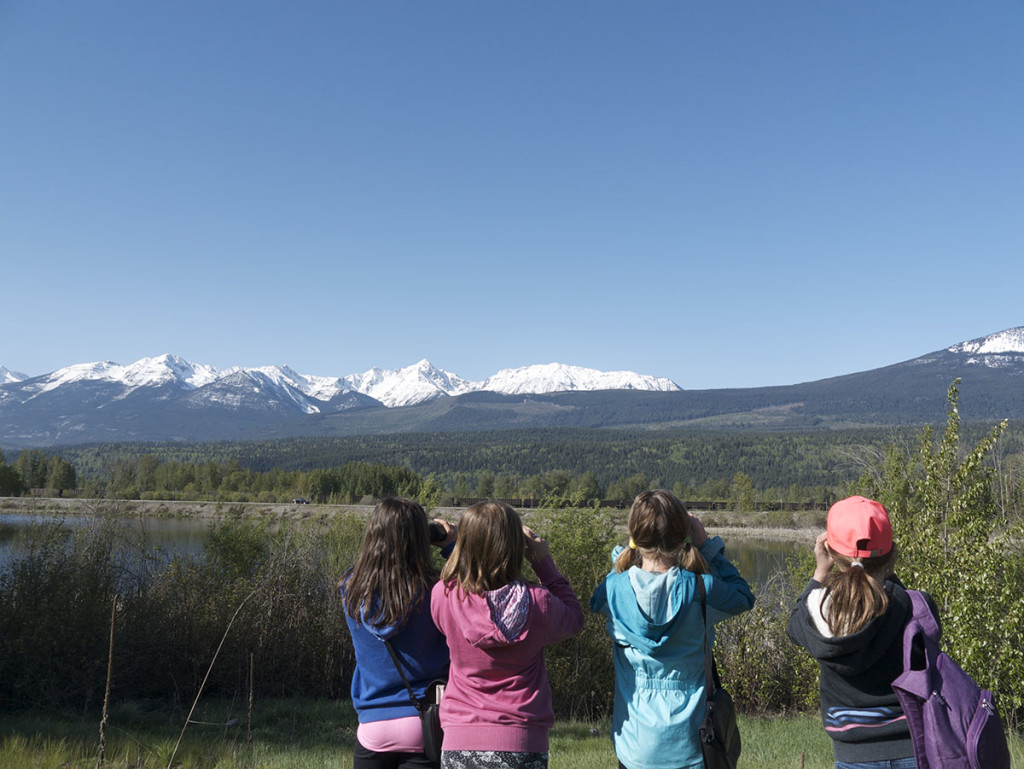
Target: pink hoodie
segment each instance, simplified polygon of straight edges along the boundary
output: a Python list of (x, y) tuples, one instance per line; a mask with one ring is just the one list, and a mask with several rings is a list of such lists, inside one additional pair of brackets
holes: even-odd
[(494, 750), (520, 752), (548, 752), (548, 731), (554, 720), (544, 658), (544, 647), (579, 634), (584, 620), (582, 609), (567, 580), (561, 575), (550, 556), (534, 565), (534, 570), (543, 585), (523, 585), (519, 582), (482, 595), (464, 594), (452, 583), (450, 590), (439, 581), (431, 592), (431, 612), (434, 622), (447, 639), (451, 657), (449, 679), (439, 711), (444, 732), (443, 750)]

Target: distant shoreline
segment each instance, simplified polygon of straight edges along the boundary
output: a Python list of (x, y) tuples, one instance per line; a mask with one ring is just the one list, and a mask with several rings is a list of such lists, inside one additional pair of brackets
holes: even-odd
[[(138, 517), (175, 518), (194, 520), (263, 520), (327, 522), (344, 513), (369, 514), (373, 506), (356, 504), (315, 504), (191, 501), (16, 497), (0, 497), (0, 514), (60, 516), (84, 516), (111, 515), (128, 518)], [(735, 523), (745, 515), (754, 516), (759, 513), (740, 514), (694, 510), (701, 517), (707, 516), (709, 532), (727, 539), (733, 537), (779, 541), (804, 541), (811, 543), (821, 529), (805, 525), (781, 526), (758, 524), (748, 526)], [(463, 510), (459, 507), (437, 507), (430, 511), (432, 516), (454, 520)], [(718, 526), (714, 518), (728, 517), (728, 523)], [(528, 520), (533, 510), (523, 510), (523, 517)]]

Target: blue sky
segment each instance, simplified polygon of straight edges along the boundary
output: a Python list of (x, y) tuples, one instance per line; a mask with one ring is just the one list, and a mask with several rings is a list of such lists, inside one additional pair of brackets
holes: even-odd
[(789, 384), (882, 366), (1024, 323), (1024, 45), (1024, 3), (1006, 0), (981, 3), (679, 0), (674, 2), (197, 2), (0, 0), (0, 282), (4, 323), (0, 364), (35, 376), (74, 363), (109, 359), (123, 364), (167, 352), (214, 366), (286, 364), (304, 374), (336, 375), (409, 365), (422, 358), (471, 380), (503, 368), (553, 362), (666, 376), (688, 389)]

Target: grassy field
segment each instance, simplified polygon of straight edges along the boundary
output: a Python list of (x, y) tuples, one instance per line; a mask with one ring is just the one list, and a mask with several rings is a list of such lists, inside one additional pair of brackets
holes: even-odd
[[(122, 705), (112, 710), (108, 724), (104, 766), (119, 769), (163, 769), (175, 755), (173, 766), (183, 769), (311, 769), (351, 767), (351, 752), (354, 739), (355, 718), (349, 702), (276, 700), (257, 703), (252, 716), (251, 741), (246, 710), (243, 704), (219, 702), (199, 707), (186, 733), (179, 750), (173, 753), (185, 716), (174, 716), (164, 710), (149, 710), (137, 705)], [(0, 717), (0, 766), (55, 769), (90, 769), (97, 766), (99, 719), (47, 714), (8, 714)], [(831, 745), (815, 715), (787, 718), (742, 718), (740, 726), (744, 747), (740, 766), (756, 768), (832, 769)], [(559, 723), (551, 733), (550, 769), (615, 769), (617, 762), (608, 737), (608, 724)], [(1024, 769), (1024, 740), (1013, 739), (1014, 768)]]

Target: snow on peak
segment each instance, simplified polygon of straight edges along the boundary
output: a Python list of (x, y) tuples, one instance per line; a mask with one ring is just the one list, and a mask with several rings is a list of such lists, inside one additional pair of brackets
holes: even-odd
[(606, 372), (582, 367), (552, 363), (502, 370), (480, 384), (476, 389), (511, 394), (560, 392), (564, 391), (626, 389), (660, 391), (673, 391), (681, 389), (671, 379), (659, 378), (627, 371)]
[(104, 381), (118, 383), (130, 388), (153, 386), (171, 383), (187, 389), (197, 388), (216, 380), (222, 374), (212, 367), (192, 364), (176, 356), (166, 354), (155, 358), (144, 358), (127, 366), (108, 361), (77, 364), (57, 370), (44, 377), (41, 393), (69, 384), (86, 381)]
[(1, 365), (0, 366), (0, 385), (19, 382), (29, 378), (28, 376), (19, 372), (13, 371)]
[(119, 381), (123, 375), (124, 367), (110, 361), (95, 362), (76, 364), (59, 369), (43, 377), (40, 392), (46, 392), (67, 385), (85, 381)]
[(223, 373), (210, 366), (193, 364), (175, 355), (166, 354), (153, 358), (144, 358), (122, 369), (119, 380), (132, 387), (154, 386), (164, 384), (177, 384), (188, 389), (198, 388), (210, 383), (221, 377)]
[(276, 385), (289, 387), (317, 400), (326, 401), (342, 393), (348, 392), (352, 389), (344, 379), (339, 377), (322, 377), (299, 374), (287, 366), (269, 366), (245, 370), (251, 372), (259, 372)]
[[(196, 390), (216, 382), (224, 382), (228, 387), (244, 382), (256, 392), (273, 391), (272, 397), (294, 402), (309, 414), (317, 411), (316, 401), (325, 402), (341, 394), (355, 391), (375, 399), (388, 407), (408, 406), (445, 396), (455, 396), (483, 390), (507, 394), (540, 394), (552, 392), (621, 389), (668, 391), (681, 389), (671, 380), (624, 371), (606, 372), (555, 363), (502, 370), (482, 382), (473, 382), (436, 367), (425, 359), (407, 367), (389, 370), (374, 367), (362, 373), (339, 377), (328, 377), (299, 374), (288, 366), (238, 367), (223, 369), (192, 363), (174, 355), (166, 354), (151, 358), (143, 358), (127, 366), (108, 361), (72, 365), (42, 377), (33, 389), (37, 395), (68, 384), (89, 381), (109, 382), (123, 386), (129, 392), (138, 388), (167, 386), (184, 390)], [(15, 373), (0, 368), (0, 383), (20, 381)]]
[(999, 354), (1024, 354), (1024, 326), (1009, 329), (984, 337), (960, 343), (949, 348), (950, 352), (976, 355)]
[(458, 395), (474, 389), (471, 383), (449, 372), (437, 368), (424, 358), (415, 364), (401, 369), (385, 370), (375, 367), (361, 374), (352, 374), (345, 378), (353, 390), (372, 397), (389, 407), (396, 407), (410, 405), (445, 395)]

